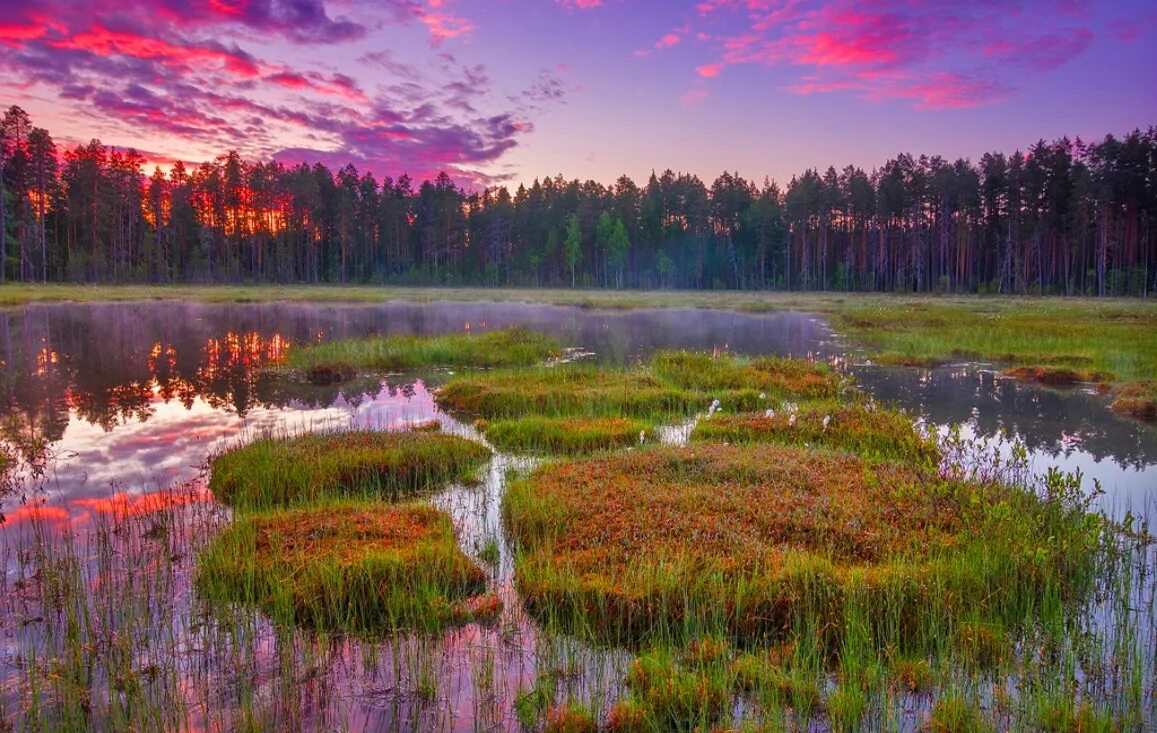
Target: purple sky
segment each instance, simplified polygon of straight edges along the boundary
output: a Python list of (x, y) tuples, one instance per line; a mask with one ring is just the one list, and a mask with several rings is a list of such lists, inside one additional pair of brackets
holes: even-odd
[(976, 158), (989, 149), (1009, 150), (1063, 134), (1093, 138), (1157, 124), (1157, 7), (1152, 0), (973, 0), (866, 0), (823, 3), (800, 0), (3, 0), (0, 4), (0, 103), (21, 105), (66, 144), (98, 137), (107, 144), (138, 147), (154, 162), (207, 160), (230, 148), (252, 157), (356, 164), (382, 175), (429, 176), (444, 169), (464, 184), (512, 183), (553, 174), (610, 182), (624, 172), (642, 182), (653, 168), (691, 171), (709, 181), (724, 169), (785, 182), (804, 168), (852, 163), (870, 169), (900, 151)]

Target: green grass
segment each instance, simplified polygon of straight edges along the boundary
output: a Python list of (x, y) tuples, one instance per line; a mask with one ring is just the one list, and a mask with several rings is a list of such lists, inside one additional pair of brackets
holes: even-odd
[(261, 508), (308, 504), (319, 499), (350, 496), (397, 498), (436, 488), (450, 481), (467, 478), (489, 458), (489, 451), (478, 443), (454, 436), (414, 432), (342, 432), (281, 439), (267, 438), (219, 455), (212, 462), (210, 488), (216, 497), (224, 503), (245, 508)]
[(319, 343), (290, 351), (288, 362), (290, 366), (311, 370), (332, 365), (350, 365), (355, 368), (391, 371), (409, 370), (424, 367), (484, 368), (534, 365), (560, 353), (562, 347), (554, 337), (523, 328), (515, 328), (477, 333), (456, 333), (434, 336), (395, 336), (348, 339)]
[(655, 437), (653, 426), (649, 422), (621, 417), (582, 418), (532, 417), (479, 422), (479, 426), (489, 441), (498, 449), (509, 452), (538, 452), (562, 454), (580, 454), (635, 445)]
[(473, 618), (473, 606), (465, 601), (485, 591), (487, 575), (459, 550), (448, 515), (423, 505), (385, 505), (374, 502), (323, 502), (310, 507), (241, 515), (209, 546), (199, 560), (195, 581), (200, 595), (216, 603), (237, 603), (259, 607), (278, 623), (300, 625), (314, 629), (354, 633), (408, 629), (432, 631), (451, 623), (463, 623)]
[(604, 369), (589, 365), (572, 364), (537, 370), (500, 370), (479, 374), (456, 374), (435, 392), (438, 404), (445, 409), (482, 417), (489, 420), (530, 416), (641, 416), (687, 414), (708, 408), (711, 398), (702, 393), (670, 386), (644, 369)]
[(837, 395), (844, 385), (841, 378), (824, 365), (795, 360), (769, 358), (752, 360), (694, 352), (660, 352), (645, 366), (616, 369), (584, 364), (571, 364), (537, 370), (500, 370), (479, 374), (457, 374), (437, 390), (436, 399), (443, 408), (488, 419), (534, 416), (562, 417), (566, 416), (660, 418), (706, 412), (717, 399), (721, 410), (733, 411), (761, 409), (778, 404), (780, 399), (813, 399)]
[(873, 403), (849, 404), (825, 401), (801, 406), (794, 412), (782, 408), (771, 413), (716, 414), (699, 421), (691, 435), (692, 442), (758, 443), (763, 442), (802, 446), (818, 446), (842, 449), (871, 458), (904, 460), (934, 467), (940, 460), (940, 452), (934, 440), (924, 436), (914, 427), (912, 418), (899, 412), (875, 407)]
[(1157, 372), (1157, 303), (1149, 301), (1042, 298), (978, 298), (922, 299), (850, 298), (833, 310), (833, 322), (839, 331), (873, 348), (880, 359), (895, 363), (927, 364), (957, 359), (987, 360), (1011, 365), (1067, 368), (1085, 376), (1100, 376), (1110, 380), (1127, 382), (1148, 378)]

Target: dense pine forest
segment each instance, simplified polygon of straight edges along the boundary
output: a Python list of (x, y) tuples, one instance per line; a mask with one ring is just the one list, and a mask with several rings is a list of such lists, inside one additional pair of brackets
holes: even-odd
[(978, 162), (901, 154), (869, 172), (853, 166), (804, 171), (782, 187), (765, 179), (761, 185), (726, 171), (709, 185), (695, 175), (663, 171), (640, 185), (624, 175), (612, 184), (544, 177), (528, 187), (466, 190), (444, 174), (420, 183), (405, 175), (379, 180), (366, 171), (245, 160), (233, 151), (191, 169), (180, 163), (148, 175), (142, 155), (94, 141), (65, 151), (19, 107), (9, 108), (0, 125), (0, 279), (27, 282), (384, 283), (671, 288), (1025, 293), (1146, 296), (1157, 289), (1157, 127), (1091, 143), (1066, 138), (1038, 142), (1024, 152), (984, 154)]

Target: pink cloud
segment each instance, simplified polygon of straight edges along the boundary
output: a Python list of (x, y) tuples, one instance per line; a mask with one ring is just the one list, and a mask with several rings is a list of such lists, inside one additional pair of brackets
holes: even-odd
[(703, 0), (695, 6), (704, 22), (728, 29), (721, 33), (695, 32), (695, 38), (716, 48), (717, 58), (695, 69), (700, 77), (713, 78), (729, 65), (752, 64), (788, 69), (800, 76), (785, 89), (798, 94), (844, 92), (875, 99), (903, 99), (924, 110), (980, 105), (1004, 98), (1011, 90), (1001, 70), (1009, 67), (1039, 72), (1054, 69), (1085, 52), (1094, 38), (1090, 29), (1074, 24), (1086, 15), (1083, 1), (1074, 0), (1059, 8), (1044, 0), (1026, 0), (1027, 7), (1013, 8), (987, 0), (963, 5), (953, 0), (841, 0), (832, 4), (815, 0)]
[[(423, 63), (399, 63), (383, 52), (364, 54), (361, 61), (387, 71), (367, 76), (376, 82), (372, 89), (325, 65), (270, 63), (237, 46), (208, 38), (230, 38), (229, 25), (276, 28), (297, 12), (318, 28), (336, 32), (332, 16), (315, 0), (214, 0), (185, 4), (172, 0), (151, 0), (151, 11), (166, 21), (152, 24), (142, 21), (143, 6), (129, 4), (127, 14), (74, 13), (62, 12), (74, 0), (29, 0), (31, 5), (0, 8), (0, 89), (11, 93), (17, 86), (46, 88), (85, 124), (85, 139), (97, 132), (111, 145), (148, 139), (158, 158), (189, 160), (192, 149), (219, 151), (237, 149), (248, 158), (353, 163), (380, 176), (408, 172), (421, 179), (445, 170), (466, 183), (486, 179), (479, 170), (497, 161), (534, 129), (528, 115), (562, 101), (569, 91), (556, 74), (544, 71), (526, 89), (494, 94), (485, 66), (461, 64), (447, 51), (436, 52)], [(449, 11), (450, 0), (388, 0), (399, 24), (423, 24), (434, 44), (470, 32), (471, 25)], [(61, 24), (41, 24), (38, 17), (54, 6)], [(204, 15), (188, 19), (194, 4)], [(155, 142), (170, 139), (171, 149)]]
[(603, 0), (557, 0), (558, 3), (569, 8), (576, 8), (580, 10), (588, 10), (597, 8), (603, 6)]

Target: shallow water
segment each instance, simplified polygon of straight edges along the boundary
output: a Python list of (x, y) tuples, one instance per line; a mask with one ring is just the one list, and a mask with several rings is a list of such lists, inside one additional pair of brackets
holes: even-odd
[[(661, 347), (817, 357), (849, 371), (878, 399), (901, 406), (935, 427), (959, 423), (970, 436), (1008, 435), (1028, 446), (1034, 469), (1082, 470), (1088, 487), (1098, 480), (1105, 491), (1099, 505), (1119, 517), (1127, 511), (1157, 521), (1157, 429), (1113, 415), (1104, 397), (1085, 390), (1049, 390), (1006, 379), (985, 365), (962, 365), (926, 370), (875, 367), (813, 316), (795, 313), (756, 314), (687, 310), (615, 311), (523, 304), (454, 303), (359, 305), (268, 304), (218, 305), (158, 303), (38, 305), (0, 312), (0, 412), (8, 437), (26, 448), (28, 461), (43, 472), (36, 483), (4, 499), (0, 547), (17, 547), (41, 527), (83, 532), (106, 521), (122, 522), (176, 501), (190, 503), (190, 526), (207, 529), (228, 518), (206, 500), (198, 482), (208, 455), (261, 434), (349, 427), (393, 429), (437, 417), (450, 432), (472, 434), (472, 429), (439, 412), (429, 391), (445, 373), (358, 379), (339, 388), (320, 388), (286, 382), (259, 371), (304, 342), (371, 334), (430, 334), (521, 325), (555, 334), (564, 344), (593, 352), (601, 361), (623, 364)], [(258, 619), (251, 641), (254, 695), (271, 705), (284, 693), (286, 657), (294, 659), (292, 681), (296, 726), (324, 729), (517, 729), (512, 701), (544, 669), (565, 668), (560, 685), (612, 695), (625, 659), (623, 652), (590, 649), (572, 640), (544, 634), (525, 618), (512, 587), (512, 553), (502, 533), (499, 508), (508, 468), (526, 467), (526, 459), (497, 455), (481, 490), (452, 487), (431, 499), (453, 515), (465, 550), (475, 555), (480, 540), (499, 538), (500, 557), (491, 577), (507, 608), (497, 627), (468, 626), (436, 640), (409, 639), (376, 646), (348, 643), (316, 650), (301, 634), (287, 641)], [(189, 666), (215, 669), (220, 660), (204, 651), (222, 646), (194, 617), (194, 597), (187, 583), (191, 557), (175, 559), (173, 613), (181, 618), (173, 649)], [(6, 668), (0, 672), (0, 698), (18, 699), (14, 657), (29, 637), (14, 600), (6, 606)], [(438, 679), (436, 694), (417, 695), (423, 673)], [(686, 430), (674, 425), (661, 433), (667, 441), (685, 440)], [(230, 686), (230, 676), (221, 674), (198, 691)], [(191, 481), (189, 493), (173, 494), (169, 486)], [(227, 690), (217, 702), (227, 711), (234, 691)], [(211, 721), (191, 721), (186, 727), (220, 728)], [(9, 573), (16, 555), (8, 549)]]

